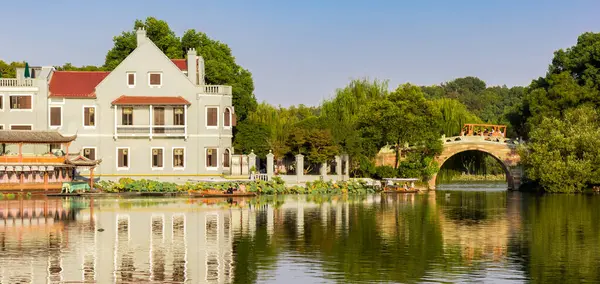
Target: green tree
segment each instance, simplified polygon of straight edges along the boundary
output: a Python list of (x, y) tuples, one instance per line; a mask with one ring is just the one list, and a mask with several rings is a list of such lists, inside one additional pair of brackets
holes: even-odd
[(375, 153), (385, 146), (390, 145), (394, 147), (396, 154), (395, 168), (399, 166), (400, 154), (405, 145), (420, 148), (425, 156), (434, 155), (441, 150), (440, 131), (439, 123), (441, 119), (439, 113), (431, 102), (426, 100), (420, 87), (406, 84), (398, 87), (395, 91), (384, 98), (368, 104), (358, 120), (358, 128), (364, 140), (369, 141), (364, 145), (369, 145), (369, 153)]
[(562, 118), (546, 117), (530, 134), (530, 139), (526, 149), (521, 149), (522, 162), (526, 167), (527, 176), (538, 183), (547, 192), (580, 192), (591, 185), (600, 184), (600, 116), (598, 111), (588, 106), (583, 106), (578, 108), (566, 111)]
[(332, 99), (324, 101), (321, 107), (321, 115), (323, 118), (323, 122), (330, 131), (336, 144), (339, 146), (339, 150), (348, 154), (352, 160), (353, 169), (357, 169), (359, 160), (363, 160), (367, 157), (371, 157), (376, 154), (364, 139), (363, 140), (358, 131), (357, 125), (360, 115), (365, 113), (365, 107), (370, 103), (378, 101), (384, 98), (388, 93), (388, 86), (387, 81), (383, 81), (363, 79), (357, 79), (351, 81), (348, 85), (343, 88), (336, 90), (336, 94)]
[(25, 62), (12, 62), (8, 63), (1, 60), (0, 61), (0, 74), (2, 74), (1, 78), (16, 78), (16, 68), (21, 68), (25, 66)]

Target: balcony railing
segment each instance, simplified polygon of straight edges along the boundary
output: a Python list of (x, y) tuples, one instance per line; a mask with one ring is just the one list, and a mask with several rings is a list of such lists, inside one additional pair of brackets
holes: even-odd
[(203, 85), (204, 90), (203, 90), (205, 94), (224, 95), (232, 95), (232, 88), (231, 86), (221, 85)]
[(65, 157), (47, 156), (23, 156), (21, 157), (17, 155), (6, 155), (4, 156), (0, 156), (0, 163), (42, 163), (61, 164), (65, 162)]
[(117, 125), (116, 130), (116, 136), (143, 137), (187, 137), (186, 126), (184, 125), (121, 125)]
[(0, 78), (0, 87), (33, 87), (35, 86), (34, 81), (34, 79), (25, 79), (5, 78)]

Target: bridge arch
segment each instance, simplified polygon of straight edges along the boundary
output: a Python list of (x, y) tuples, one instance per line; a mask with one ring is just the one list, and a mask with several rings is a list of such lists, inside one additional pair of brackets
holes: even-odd
[[(520, 185), (520, 181), (522, 174), (521, 168), (519, 164), (520, 158), (516, 150), (516, 145), (509, 140), (501, 139), (487, 140), (482, 136), (461, 136), (457, 137), (443, 138), (444, 143), (442, 153), (435, 158), (440, 170), (444, 163), (451, 157), (457, 154), (468, 151), (479, 151), (487, 154), (499, 161), (505, 172), (509, 189), (517, 189)], [(429, 189), (435, 189), (436, 185), (437, 174), (434, 174), (429, 181)]]

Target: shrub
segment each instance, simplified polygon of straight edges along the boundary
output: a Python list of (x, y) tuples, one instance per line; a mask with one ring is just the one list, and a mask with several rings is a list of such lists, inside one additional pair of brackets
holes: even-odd
[(372, 176), (376, 179), (388, 178), (392, 178), (397, 176), (397, 170), (390, 166), (379, 166), (375, 168), (375, 174)]

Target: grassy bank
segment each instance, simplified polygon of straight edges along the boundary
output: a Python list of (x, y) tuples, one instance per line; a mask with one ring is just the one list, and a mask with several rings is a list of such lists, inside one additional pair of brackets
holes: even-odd
[(373, 188), (366, 185), (366, 183), (358, 181), (330, 182), (318, 181), (306, 183), (304, 186), (286, 186), (284, 182), (280, 179), (276, 178), (271, 181), (225, 182), (190, 182), (180, 185), (169, 182), (163, 182), (143, 179), (139, 180), (135, 180), (128, 178), (122, 178), (118, 182), (106, 181), (101, 181), (95, 186), (104, 192), (111, 193), (134, 192), (199, 192), (211, 190), (224, 191), (231, 187), (238, 188), (240, 184), (245, 184), (246, 191), (264, 195), (281, 194), (363, 194), (377, 192)]

